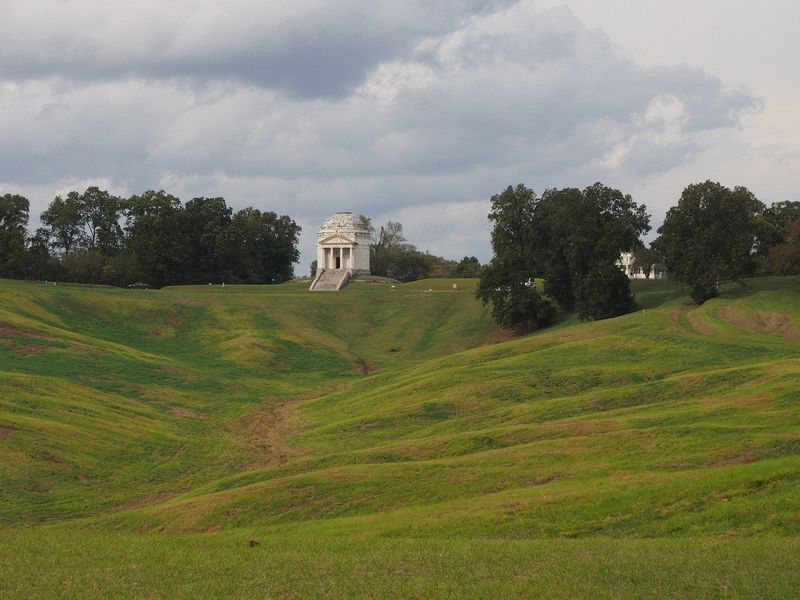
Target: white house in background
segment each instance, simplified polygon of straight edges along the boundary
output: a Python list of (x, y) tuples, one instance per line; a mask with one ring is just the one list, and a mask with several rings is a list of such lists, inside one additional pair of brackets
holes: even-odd
[[(630, 252), (622, 252), (618, 264), (625, 274), (630, 279), (646, 279), (647, 277), (642, 267), (634, 268), (634, 255)], [(651, 267), (650, 278), (655, 279), (660, 279), (666, 277), (666, 271), (662, 265), (654, 264)]]
[(370, 234), (359, 217), (349, 212), (337, 212), (327, 219), (320, 228), (317, 235), (317, 269), (315, 278), (309, 289), (316, 291), (337, 291), (346, 284), (350, 276), (370, 273)]

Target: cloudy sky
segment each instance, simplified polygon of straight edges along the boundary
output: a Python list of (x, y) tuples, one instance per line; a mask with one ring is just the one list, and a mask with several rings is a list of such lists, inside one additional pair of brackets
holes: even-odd
[(800, 200), (800, 35), (800, 3), (795, 0), (417, 0), (215, 0), (125, 0), (0, 0), (0, 193), (22, 193), (32, 201), (32, 224), (54, 195), (96, 184), (122, 196), (162, 188), (182, 198), (223, 195), (235, 210), (249, 205), (290, 215), (303, 226), (301, 273), (312, 259), (316, 227), (331, 212), (346, 210), (404, 223), (407, 237), (422, 249), (452, 258), (470, 255), (489, 260), (488, 199), (508, 185), (522, 182), (539, 192), (549, 187), (584, 186), (599, 180), (631, 194), (650, 209), (656, 228), (687, 183), (708, 179), (751, 188), (762, 201)]

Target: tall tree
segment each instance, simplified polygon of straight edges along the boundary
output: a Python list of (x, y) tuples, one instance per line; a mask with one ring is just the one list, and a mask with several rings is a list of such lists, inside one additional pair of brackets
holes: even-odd
[(27, 241), (27, 249), (25, 263), (25, 277), (29, 279), (48, 280), (54, 280), (59, 279), (63, 276), (61, 264), (58, 259), (50, 254), (51, 240), (50, 230), (45, 227), (40, 227), (36, 231)]
[(378, 244), (381, 249), (395, 249), (403, 246), (407, 241), (403, 233), (403, 227), (401, 223), (398, 222), (388, 221), (385, 226), (381, 228), (379, 236)]
[(106, 191), (93, 186), (86, 189), (84, 193), (80, 195), (80, 208), (81, 218), (86, 234), (88, 249), (97, 249), (104, 256), (112, 255), (118, 250), (122, 242), (122, 230), (120, 222), (124, 205), (121, 199), (112, 195)]
[(0, 197), (0, 277), (17, 277), (22, 275), (29, 210), (29, 202), (24, 196), (13, 194), (6, 194)]
[(643, 245), (634, 251), (633, 264), (633, 270), (641, 269), (647, 279), (649, 279), (655, 269), (663, 267), (664, 259), (662, 255), (656, 250), (651, 247), (647, 247)]
[(279, 216), (273, 212), (266, 212), (250, 207), (239, 211), (233, 215), (231, 226), (231, 238), (236, 250), (235, 255), (234, 276), (237, 281), (249, 283), (262, 283), (283, 282), (293, 277), (293, 264), (299, 259), (298, 245), (301, 228), (288, 216)]
[(40, 220), (49, 230), (53, 246), (63, 254), (67, 254), (83, 247), (86, 238), (82, 228), (84, 222), (81, 197), (78, 192), (72, 191), (64, 199), (59, 195), (49, 204), (47, 209), (41, 213)]
[(627, 277), (619, 277), (617, 264), (621, 252), (631, 251), (640, 244), (639, 237), (650, 229), (646, 206), (638, 204), (628, 195), (598, 182), (582, 190), (571, 188), (546, 190), (534, 209), (532, 231), (532, 250), (545, 278), (545, 293), (555, 299), (563, 309), (576, 310), (582, 319), (601, 319), (623, 314), (636, 306)]
[(126, 250), (134, 256), (140, 274), (147, 284), (158, 286), (179, 282), (179, 277), (186, 253), (182, 231), (181, 215), (183, 208), (178, 198), (163, 191), (149, 191), (131, 197), (128, 201), (125, 230), (126, 234)]
[(186, 203), (184, 209), (181, 213), (182, 233), (185, 253), (180, 281), (187, 283), (219, 282), (231, 279), (233, 270), (229, 244), (227, 238), (232, 212), (222, 197), (207, 198), (203, 197), (196, 197)]
[(752, 268), (752, 255), (757, 244), (758, 225), (756, 221), (761, 205), (746, 188), (738, 187), (732, 190), (716, 182), (708, 181), (698, 184), (693, 184), (685, 188), (677, 205), (669, 210), (653, 246), (663, 254), (668, 269), (677, 279), (691, 288), (691, 297), (699, 304), (717, 295), (722, 280), (738, 280), (750, 273)]
[(494, 256), (490, 263), (482, 269), (476, 295), (485, 305), (491, 303), (493, 318), (502, 326), (526, 333), (536, 329), (550, 322), (555, 314), (555, 310), (549, 299), (540, 295), (532, 281), (542, 267), (534, 253), (533, 229), (533, 217), (537, 199), (534, 191), (520, 184), (515, 187), (509, 186), (503, 192), (492, 197), (489, 219), (493, 224), (491, 239)]
[(582, 190), (571, 188), (546, 190), (541, 198), (523, 185), (507, 188), (503, 193), (492, 198), (492, 211), (488, 217), (494, 222), (492, 237), (494, 258), (482, 272), (477, 297), (493, 304), (493, 313), (498, 322), (507, 323), (516, 319), (528, 330), (545, 323), (552, 312), (546, 305), (530, 282), (537, 276), (545, 278), (544, 296), (555, 299), (563, 310), (576, 310), (582, 319), (601, 319), (625, 313), (635, 305), (628, 280), (616, 265), (621, 252), (631, 250), (639, 244), (639, 236), (650, 228), (646, 209), (618, 190), (597, 183)]

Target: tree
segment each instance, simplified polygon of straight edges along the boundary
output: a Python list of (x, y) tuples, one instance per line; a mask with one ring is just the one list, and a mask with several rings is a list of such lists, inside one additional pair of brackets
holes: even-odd
[(29, 279), (48, 280), (60, 279), (63, 274), (62, 266), (57, 258), (51, 255), (49, 250), (51, 245), (50, 230), (45, 227), (41, 227), (36, 230), (34, 235), (28, 238), (27, 243), (27, 251), (25, 255), (25, 264), (24, 271), (25, 277)]
[(800, 273), (800, 202), (792, 202), (786, 201), (772, 204), (769, 208), (764, 210), (763, 217), (772, 228), (772, 235), (765, 253), (764, 263), (768, 272), (777, 275), (787, 275)]
[(470, 257), (464, 256), (461, 261), (454, 266), (452, 273), (453, 277), (470, 278), (480, 277), (481, 264), (475, 256)]
[(796, 220), (787, 222), (783, 228), (784, 236), (784, 241), (772, 247), (768, 253), (767, 261), (770, 273), (777, 275), (793, 275), (800, 274), (800, 216)]
[(180, 271), (175, 274), (175, 280), (186, 283), (200, 283), (230, 281), (233, 275), (234, 250), (227, 239), (232, 212), (222, 197), (207, 198), (203, 197), (196, 197), (186, 203), (179, 217), (182, 242), (184, 253), (182, 258)]
[(757, 227), (756, 220), (760, 204), (746, 188), (738, 187), (732, 190), (715, 182), (707, 181), (703, 183), (690, 185), (684, 190), (678, 203), (668, 211), (663, 226), (658, 230), (659, 236), (653, 245), (664, 256), (667, 267), (677, 280), (689, 286), (692, 299), (699, 304), (717, 295), (722, 280), (738, 280), (750, 273), (752, 269), (752, 256), (757, 244)]
[(50, 203), (45, 211), (41, 213), (40, 220), (49, 230), (53, 246), (63, 254), (67, 254), (82, 247), (85, 241), (85, 235), (82, 229), (84, 221), (82, 210), (82, 201), (79, 193), (72, 191), (64, 199), (59, 195)]
[(786, 201), (782, 202), (773, 203), (770, 207), (764, 210), (764, 218), (781, 230), (784, 230), (787, 225), (794, 221), (800, 220), (800, 201)]
[(0, 277), (16, 277), (22, 274), (23, 268), (29, 211), (29, 202), (25, 197), (14, 194), (6, 194), (0, 197)]
[(403, 226), (398, 222), (389, 221), (384, 227), (381, 227), (378, 244), (381, 249), (395, 249), (400, 248), (406, 245), (407, 241), (403, 233)]
[(122, 229), (120, 224), (123, 208), (122, 200), (95, 186), (88, 188), (79, 198), (79, 211), (86, 234), (88, 249), (97, 249), (104, 256), (110, 256), (118, 250), (122, 241)]
[(630, 284), (628, 278), (622, 270), (615, 264), (603, 261), (596, 263), (580, 281), (575, 291), (577, 312), (582, 320), (602, 318), (624, 314), (636, 308), (636, 303), (630, 291)]
[[(493, 302), (495, 319), (504, 323), (517, 318), (523, 329), (528, 330), (545, 324), (553, 312), (546, 307), (551, 298), (564, 310), (576, 310), (582, 319), (603, 319), (628, 312), (635, 306), (629, 282), (617, 265), (620, 254), (640, 245), (639, 236), (649, 230), (649, 216), (646, 209), (618, 190), (597, 183), (582, 190), (574, 188), (546, 190), (541, 198), (523, 185), (507, 188), (503, 193), (492, 198), (492, 211), (488, 217), (494, 222), (492, 234), (493, 259), (482, 271), (477, 294), (485, 302)], [(537, 276), (545, 278), (544, 297), (529, 283)]]
[(650, 247), (650, 248), (643, 246), (635, 250), (634, 253), (633, 267), (634, 271), (641, 269), (647, 279), (649, 279), (655, 267), (660, 266), (664, 264), (664, 258), (658, 251)]
[(397, 279), (401, 281), (411, 281), (429, 276), (434, 267), (436, 258), (428, 254), (418, 251), (414, 245), (409, 243), (404, 236), (402, 223), (389, 221), (381, 229), (376, 241), (374, 237), (374, 229), (369, 218), (361, 217), (362, 221), (371, 233), (374, 241), (370, 248), (370, 266), (372, 274)]
[(181, 213), (183, 209), (179, 199), (163, 191), (150, 190), (138, 195), (133, 196), (128, 200), (125, 230), (126, 234), (126, 251), (132, 254), (139, 267), (138, 271), (145, 282), (155, 286), (159, 286), (177, 282), (186, 253), (182, 232)]
[(492, 261), (482, 269), (476, 295), (486, 305), (492, 303), (492, 315), (496, 322), (504, 327), (527, 333), (549, 323), (555, 314), (555, 309), (549, 299), (542, 296), (531, 282), (541, 266), (533, 252), (533, 216), (536, 203), (536, 193), (520, 184), (515, 187), (509, 186), (503, 192), (492, 197), (489, 218), (493, 223), (491, 242), (494, 253)]
[(633, 201), (632, 197), (598, 182), (582, 190), (571, 188), (546, 190), (541, 199), (534, 205), (530, 239), (533, 264), (545, 279), (544, 292), (566, 310), (576, 310), (582, 319), (601, 319), (616, 316), (630, 311), (635, 304), (627, 277), (618, 277), (615, 271), (621, 252), (631, 251), (641, 245), (639, 237), (650, 229), (646, 207)]
[(359, 215), (359, 219), (361, 223), (365, 230), (369, 232), (370, 236), (370, 242), (372, 247), (376, 246), (378, 242), (378, 239), (375, 228), (372, 222), (371, 218), (364, 215)]
[(94, 283), (103, 281), (103, 273), (106, 262), (106, 257), (96, 248), (94, 249), (86, 249), (74, 251), (66, 254), (62, 257), (63, 270), (67, 280), (74, 282), (85, 283)]
[(301, 229), (288, 215), (280, 216), (270, 211), (264, 212), (250, 207), (239, 211), (234, 215), (231, 224), (231, 238), (235, 246), (234, 276), (236, 280), (249, 283), (262, 283), (283, 282), (293, 277), (293, 265), (299, 258), (298, 242)]

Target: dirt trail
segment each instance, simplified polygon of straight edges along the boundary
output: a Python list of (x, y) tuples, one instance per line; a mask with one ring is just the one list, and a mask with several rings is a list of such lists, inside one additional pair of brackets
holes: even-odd
[(257, 407), (246, 417), (242, 431), (242, 441), (247, 452), (256, 464), (263, 466), (278, 465), (303, 456), (304, 452), (300, 449), (292, 445), (288, 441), (298, 430), (300, 417), (298, 406), (306, 397), (301, 397), (277, 403), (266, 403)]

